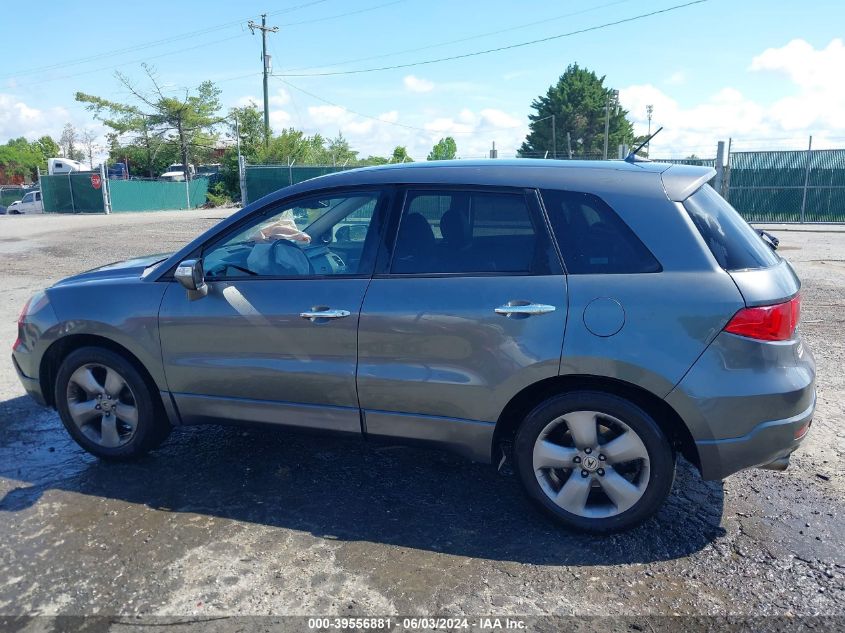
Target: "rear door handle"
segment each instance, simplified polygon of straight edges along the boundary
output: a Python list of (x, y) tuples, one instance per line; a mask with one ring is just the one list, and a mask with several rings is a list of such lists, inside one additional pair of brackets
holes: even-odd
[(539, 304), (520, 302), (509, 302), (509, 303), (496, 308), (495, 311), (498, 314), (508, 316), (514, 315), (529, 316), (544, 314), (555, 311), (556, 307), (548, 304)]
[(350, 316), (351, 312), (347, 310), (323, 308), (314, 308), (313, 310), (300, 313), (302, 318), (311, 320), (313, 322), (319, 319), (335, 319), (344, 318)]

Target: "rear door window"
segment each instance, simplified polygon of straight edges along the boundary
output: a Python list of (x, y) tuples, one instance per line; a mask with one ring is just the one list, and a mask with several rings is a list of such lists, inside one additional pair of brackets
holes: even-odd
[(727, 271), (765, 268), (778, 264), (779, 258), (757, 233), (739, 214), (732, 206), (709, 185), (705, 185), (683, 203), (693, 222), (719, 265)]
[(542, 190), (542, 198), (568, 274), (625, 274), (658, 272), (662, 270), (660, 263), (621, 218), (602, 200), (593, 194), (559, 190)]
[(542, 220), (531, 210), (522, 192), (449, 190), (410, 190), (407, 194), (397, 236), (391, 270), (395, 274), (443, 274), (466, 273), (544, 274), (550, 273), (548, 240)]

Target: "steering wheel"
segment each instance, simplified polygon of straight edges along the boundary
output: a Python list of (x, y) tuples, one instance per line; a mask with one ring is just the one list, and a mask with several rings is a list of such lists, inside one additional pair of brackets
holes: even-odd
[(274, 266), (284, 269), (285, 274), (301, 276), (314, 274), (314, 269), (311, 261), (295, 242), (284, 239), (278, 239), (273, 242), (270, 250), (271, 260)]

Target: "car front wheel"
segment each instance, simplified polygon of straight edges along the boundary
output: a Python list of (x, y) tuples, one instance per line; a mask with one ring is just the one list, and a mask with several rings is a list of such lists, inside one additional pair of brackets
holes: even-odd
[(103, 459), (119, 460), (135, 458), (158, 446), (170, 433), (170, 425), (157, 398), (135, 366), (120, 355), (110, 350), (96, 347), (84, 347), (69, 354), (59, 368), (55, 388), (55, 400), (62, 422), (76, 442), (87, 451)]
[(530, 413), (518, 430), (514, 445), (515, 460), (520, 479), (529, 496), (563, 525), (582, 531), (601, 533), (621, 531), (635, 526), (654, 514), (670, 492), (675, 472), (675, 459), (671, 446), (653, 418), (635, 404), (619, 397), (600, 392), (580, 391), (557, 396), (541, 404)]

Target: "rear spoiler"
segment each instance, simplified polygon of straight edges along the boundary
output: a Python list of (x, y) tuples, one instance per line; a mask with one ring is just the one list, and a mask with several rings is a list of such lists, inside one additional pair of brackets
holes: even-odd
[(664, 189), (669, 199), (681, 203), (716, 175), (716, 170), (710, 167), (676, 164), (661, 172), (661, 177)]

